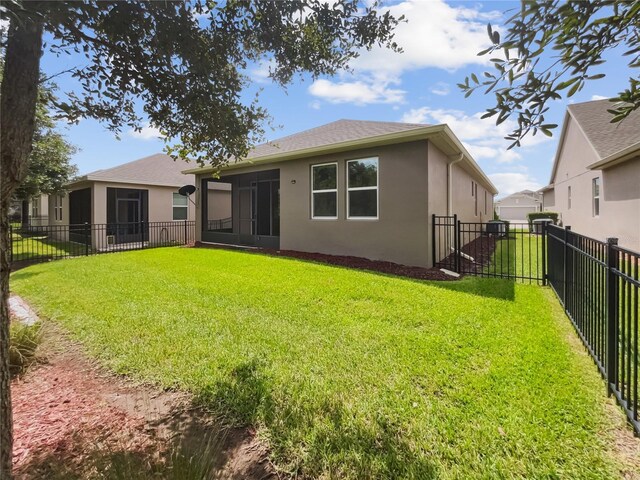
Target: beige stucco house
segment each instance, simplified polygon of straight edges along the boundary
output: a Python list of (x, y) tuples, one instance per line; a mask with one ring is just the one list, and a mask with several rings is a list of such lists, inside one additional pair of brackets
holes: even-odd
[(526, 222), (528, 219), (527, 214), (542, 211), (542, 194), (529, 190), (524, 190), (507, 196), (495, 202), (495, 209), (496, 213), (500, 219), (512, 222)]
[[(167, 240), (166, 236), (181, 234), (185, 230), (171, 227), (172, 222), (192, 221), (195, 217), (195, 209), (187, 197), (178, 194), (178, 189), (186, 184), (193, 184), (195, 178), (181, 173), (190, 164), (181, 160), (175, 161), (167, 155), (156, 154), (110, 168), (96, 171), (82, 176), (67, 185), (67, 194), (50, 196), (48, 203), (48, 225), (70, 226), (51, 230), (56, 234), (66, 236), (73, 241), (84, 241), (85, 234), (82, 225), (92, 224), (92, 243), (95, 248), (102, 248), (107, 245), (149, 240), (148, 223), (167, 222), (166, 228), (162, 231), (163, 241)], [(230, 191), (223, 185), (218, 185), (212, 195), (218, 195), (217, 204), (230, 204)]]
[(607, 99), (570, 105), (566, 113), (549, 185), (542, 189), (544, 210), (559, 212), (562, 223), (578, 233), (602, 240), (608, 237), (618, 237), (620, 245), (640, 252), (640, 111), (635, 111), (623, 122), (611, 123), (612, 116), (607, 110), (612, 104)]
[[(492, 218), (495, 188), (447, 125), (429, 125), (383, 122), (341, 120), (254, 147), (247, 158), (229, 164), (216, 171), (211, 168), (189, 169), (184, 173), (196, 175), (196, 236), (198, 241), (257, 246), (280, 249), (362, 257), (424, 267), (433, 265), (431, 245), (432, 226), (431, 215), (457, 214), (461, 220), (483, 222)], [(231, 208), (220, 208), (208, 193), (212, 184), (223, 184), (231, 189)]]

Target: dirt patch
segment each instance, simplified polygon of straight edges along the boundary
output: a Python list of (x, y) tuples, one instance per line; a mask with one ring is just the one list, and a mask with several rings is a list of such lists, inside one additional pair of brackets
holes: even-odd
[(118, 478), (191, 478), (193, 473), (200, 479), (202, 470), (208, 472), (204, 478), (265, 479), (276, 478), (275, 470), (268, 460), (268, 450), (257, 439), (252, 429), (224, 429), (210, 414), (194, 405), (188, 395), (135, 384), (106, 372), (85, 356), (80, 346), (74, 343), (57, 327), (46, 322), (40, 363), (12, 382), (12, 400), (14, 411), (14, 468), (17, 479)]
[(458, 278), (450, 276), (444, 273), (438, 268), (426, 268), (403, 265), (391, 262), (370, 260), (362, 257), (331, 255), (318, 253), (313, 253), (288, 250), (280, 250), (257, 248), (247, 249), (218, 244), (209, 244), (197, 242), (195, 247), (202, 248), (225, 249), (246, 251), (247, 253), (264, 254), (275, 256), (279, 256), (304, 260), (328, 264), (337, 266), (371, 271), (416, 279), (446, 281), (457, 280)]

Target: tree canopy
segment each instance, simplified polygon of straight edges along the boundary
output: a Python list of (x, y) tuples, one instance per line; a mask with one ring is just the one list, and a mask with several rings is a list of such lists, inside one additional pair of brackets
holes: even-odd
[(483, 118), (496, 116), (496, 123), (500, 124), (513, 115), (517, 116), (517, 126), (506, 138), (512, 142), (511, 147), (520, 145), (521, 139), (530, 132), (534, 135), (539, 131), (550, 137), (557, 126), (544, 120), (551, 101), (572, 96), (583, 89), (587, 82), (601, 79), (606, 75), (598, 68), (606, 62), (606, 53), (618, 52), (627, 58), (629, 87), (614, 97), (611, 108), (612, 122), (621, 121), (640, 106), (640, 77), (631, 70), (640, 66), (640, 2), (625, 0), (564, 1), (558, 0), (522, 1), (519, 11), (506, 20), (507, 31), (502, 35), (489, 24), (487, 32), (493, 45), (478, 55), (490, 55), (494, 71), (485, 71), (480, 75), (472, 74), (458, 85), (468, 96), (479, 90), (494, 94), (495, 105), (487, 109)]
[(86, 62), (68, 72), (79, 81), (80, 88), (62, 93), (60, 100), (52, 104), (57, 113), (71, 121), (85, 117), (103, 121), (112, 131), (119, 132), (125, 127), (141, 128), (145, 118), (173, 142), (168, 147), (169, 154), (219, 166), (235, 157), (244, 157), (252, 143), (261, 138), (267, 114), (255, 98), (249, 101), (242, 99), (250, 80), (245, 73), (251, 62), (271, 61), (271, 76), (276, 83), (285, 86), (297, 72), (308, 72), (314, 77), (344, 69), (360, 50), (380, 45), (399, 51), (393, 40), (393, 30), (399, 20), (387, 13), (379, 14), (376, 4), (365, 6), (358, 0), (229, 0), (218, 3), (211, 0), (175, 1), (105, 1), (89, 0), (70, 2), (4, 0), (0, 6), (0, 18), (10, 21), (8, 32), (1, 46), (5, 55), (0, 101), (1, 142), (0, 163), (0, 478), (10, 478), (12, 442), (10, 383), (8, 364), (9, 328), (8, 296), (10, 272), (8, 222), (9, 200), (26, 175), (35, 126), (40, 60), (43, 52), (57, 55), (81, 54)]
[(39, 93), (36, 109), (36, 119), (32, 150), (28, 159), (27, 174), (15, 192), (15, 197), (22, 200), (26, 200), (38, 194), (55, 194), (63, 191), (66, 183), (77, 173), (77, 168), (69, 162), (73, 154), (77, 151), (76, 147), (69, 143), (61, 133), (56, 130), (56, 123), (50, 113), (48, 103), (55, 99), (52, 87), (41, 86)]

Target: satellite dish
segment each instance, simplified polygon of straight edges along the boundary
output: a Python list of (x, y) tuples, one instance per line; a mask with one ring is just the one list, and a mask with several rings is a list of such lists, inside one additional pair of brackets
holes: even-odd
[(182, 196), (188, 197), (196, 191), (196, 187), (193, 185), (186, 185), (184, 186), (183, 186), (178, 189), (178, 193)]

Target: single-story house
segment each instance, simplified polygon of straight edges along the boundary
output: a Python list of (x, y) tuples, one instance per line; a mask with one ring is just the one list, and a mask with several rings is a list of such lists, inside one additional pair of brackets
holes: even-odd
[[(169, 155), (156, 154), (113, 167), (97, 171), (78, 177), (66, 186), (67, 194), (50, 196), (48, 204), (48, 225), (69, 225), (69, 229), (56, 229), (58, 236), (64, 231), (72, 241), (84, 241), (82, 225), (89, 224), (93, 225), (92, 245), (96, 248), (102, 248), (106, 245), (143, 241), (149, 241), (148, 223), (156, 222), (177, 222), (192, 221), (195, 217), (195, 210), (187, 197), (178, 194), (178, 189), (186, 184), (193, 184), (194, 177), (180, 173), (191, 164), (183, 160), (174, 161)], [(230, 192), (226, 185), (216, 185), (211, 194), (219, 205), (230, 204)], [(167, 223), (167, 228), (162, 232), (163, 236), (182, 234), (183, 229), (169, 228), (171, 224)]]
[(527, 214), (541, 211), (542, 207), (542, 194), (529, 190), (524, 190), (507, 196), (495, 202), (495, 209), (496, 213), (501, 220), (516, 222), (523, 222), (527, 221)]
[[(197, 241), (362, 257), (413, 266), (432, 267), (432, 214), (444, 215), (456, 213), (462, 221), (483, 222), (492, 218), (495, 187), (447, 125), (429, 125), (370, 121), (340, 120), (257, 146), (246, 157), (219, 168), (194, 168), (184, 172), (196, 176), (196, 237)], [(231, 206), (225, 210), (220, 208), (208, 193), (212, 184), (223, 184), (231, 189)]]
[(559, 212), (563, 225), (570, 226), (575, 232), (601, 240), (611, 237), (617, 237), (620, 245), (640, 252), (640, 111), (636, 110), (622, 122), (611, 123), (612, 116), (607, 110), (613, 106), (608, 99), (570, 105), (566, 112), (553, 167), (549, 185), (542, 189), (544, 210)]

